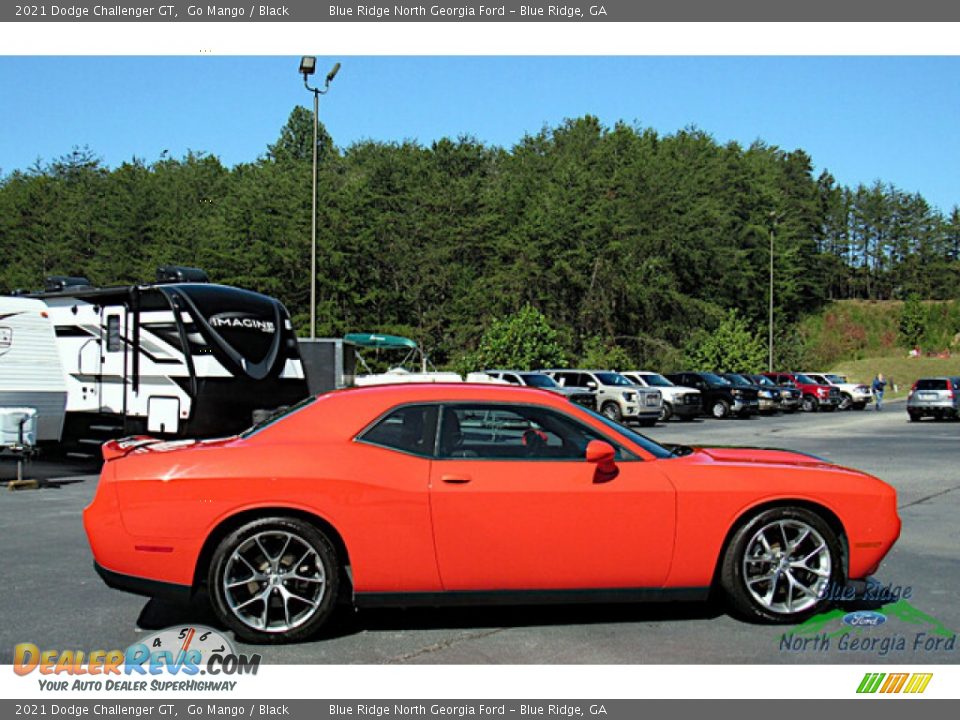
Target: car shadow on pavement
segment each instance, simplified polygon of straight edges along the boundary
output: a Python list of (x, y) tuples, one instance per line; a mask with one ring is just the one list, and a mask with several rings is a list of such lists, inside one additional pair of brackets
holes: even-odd
[[(718, 601), (677, 603), (607, 603), (570, 605), (442, 607), (357, 609), (345, 604), (338, 606), (332, 618), (319, 633), (306, 642), (315, 642), (373, 631), (514, 628), (522, 627), (657, 622), (714, 619), (726, 613)], [(153, 631), (183, 624), (197, 624), (225, 630), (212, 611), (206, 593), (199, 593), (191, 602), (180, 604), (156, 598), (149, 599), (138, 617), (137, 626), (144, 630)]]

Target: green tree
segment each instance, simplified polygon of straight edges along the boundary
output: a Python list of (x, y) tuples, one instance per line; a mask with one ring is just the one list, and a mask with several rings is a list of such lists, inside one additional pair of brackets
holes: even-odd
[(468, 357), (473, 370), (499, 367), (522, 370), (563, 366), (566, 362), (566, 354), (559, 341), (559, 335), (550, 325), (544, 315), (531, 305), (525, 305), (521, 310), (505, 318), (495, 321), (484, 334), (477, 350)]
[(730, 310), (724, 319), (713, 332), (702, 332), (695, 336), (687, 346), (688, 359), (693, 368), (704, 371), (757, 372), (763, 368), (766, 358), (766, 349), (761, 338), (753, 332), (744, 318), (734, 310)]
[(616, 370), (630, 370), (635, 363), (630, 355), (625, 349), (614, 342), (595, 335), (586, 341), (578, 365), (584, 368), (609, 369)]
[(900, 338), (905, 345), (912, 348), (918, 345), (926, 330), (926, 314), (917, 294), (911, 294), (904, 303), (900, 314), (899, 327)]

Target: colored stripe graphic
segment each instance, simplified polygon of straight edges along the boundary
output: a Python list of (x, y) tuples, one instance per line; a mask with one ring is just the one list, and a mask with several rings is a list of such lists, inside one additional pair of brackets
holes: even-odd
[(886, 675), (883, 673), (866, 673), (857, 690), (857, 693), (875, 693), (879, 687), (881, 682)]
[(914, 673), (904, 691), (906, 693), (923, 693), (932, 678), (933, 674), (931, 673)]
[(888, 675), (884, 673), (871, 673), (867, 672), (864, 676), (856, 692), (863, 694), (881, 693), (888, 694), (906, 693), (913, 694), (919, 694), (924, 692), (933, 677), (933, 673), (892, 673)]

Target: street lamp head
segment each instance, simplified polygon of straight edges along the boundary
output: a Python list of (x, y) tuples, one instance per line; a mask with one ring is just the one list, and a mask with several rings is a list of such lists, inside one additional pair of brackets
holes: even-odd
[(338, 61), (330, 71), (326, 77), (326, 84), (329, 85), (333, 80), (339, 71), (341, 66), (341, 65)]
[(316, 57), (312, 56), (302, 56), (300, 63), (299, 71), (306, 79), (306, 76), (314, 74), (316, 69)]

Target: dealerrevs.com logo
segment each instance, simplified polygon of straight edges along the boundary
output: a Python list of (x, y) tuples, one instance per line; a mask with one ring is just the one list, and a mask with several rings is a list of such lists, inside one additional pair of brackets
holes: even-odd
[(885, 694), (923, 694), (932, 679), (934, 673), (872, 673), (868, 672), (864, 676), (856, 690), (857, 694), (872, 694), (876, 693)]
[(180, 626), (162, 630), (123, 650), (42, 649), (31, 642), (15, 645), (13, 669), (18, 676), (30, 676), (36, 673), (40, 689), (46, 691), (171, 691), (233, 691), (239, 682), (232, 677), (257, 674), (261, 660), (260, 654), (245, 655), (237, 653), (229, 640), (216, 630), (201, 626)]

